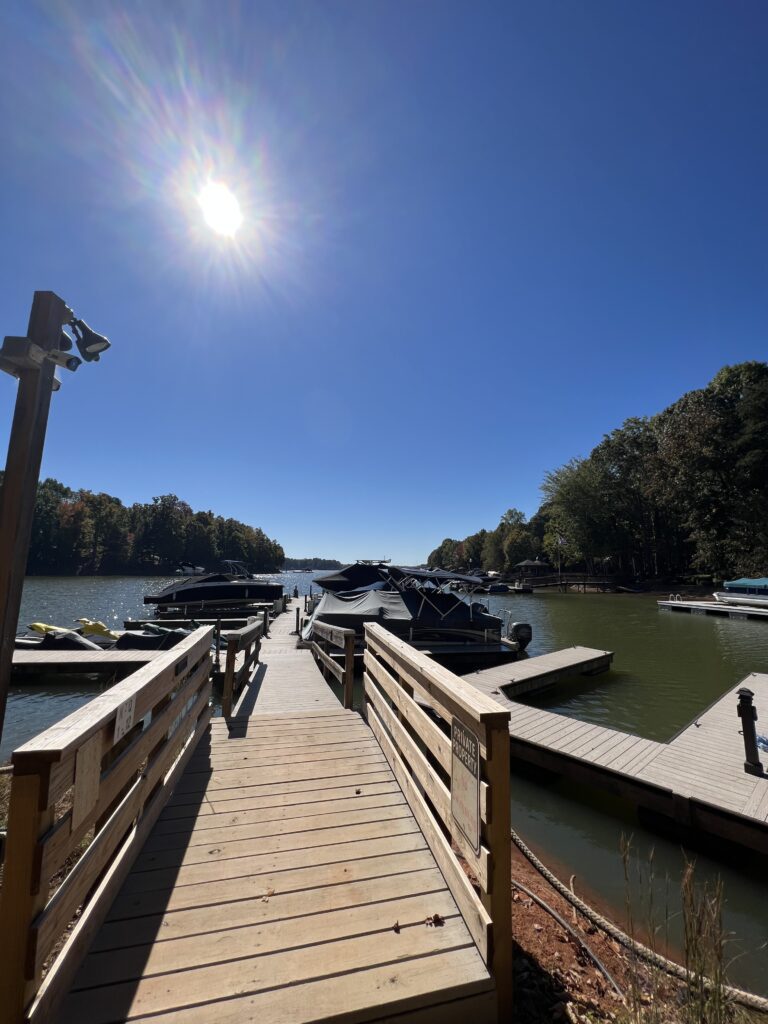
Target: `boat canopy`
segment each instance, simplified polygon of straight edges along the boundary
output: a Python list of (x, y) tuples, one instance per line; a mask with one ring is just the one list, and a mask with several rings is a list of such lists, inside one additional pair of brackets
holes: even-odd
[(332, 574), (315, 578), (314, 584), (327, 591), (340, 593), (370, 589), (373, 585), (382, 583), (398, 590), (414, 586), (431, 586), (438, 588), (452, 582), (468, 583), (474, 586), (481, 585), (482, 580), (477, 577), (440, 569), (427, 569), (403, 566), (395, 566), (384, 563), (375, 564), (358, 562), (344, 567)]
[(453, 629), (468, 628), (500, 631), (501, 619), (491, 615), (478, 603), (471, 605), (463, 601), (456, 601), (451, 594), (433, 593), (427, 598), (422, 590), (408, 589), (401, 592), (394, 590), (367, 591), (355, 594), (342, 594), (325, 592), (302, 635), (304, 639), (311, 639), (312, 624), (315, 619), (334, 626), (360, 629), (364, 622), (381, 622), (394, 633), (404, 633), (413, 624), (422, 629)]
[(763, 577), (759, 578), (742, 578), (725, 582), (724, 586), (727, 591), (746, 593), (768, 593), (768, 577)]

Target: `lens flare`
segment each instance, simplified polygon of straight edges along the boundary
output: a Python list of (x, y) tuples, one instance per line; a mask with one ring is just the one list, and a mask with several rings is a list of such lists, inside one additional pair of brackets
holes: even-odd
[(236, 197), (224, 183), (211, 181), (206, 184), (197, 196), (198, 203), (202, 211), (205, 221), (212, 230), (221, 235), (228, 237), (233, 237), (242, 225), (243, 218), (239, 203)]

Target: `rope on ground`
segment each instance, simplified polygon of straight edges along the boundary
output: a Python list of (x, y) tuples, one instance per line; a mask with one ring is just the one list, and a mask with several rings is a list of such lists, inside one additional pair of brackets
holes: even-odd
[(625, 1000), (625, 995), (607, 968), (584, 940), (578, 934), (573, 927), (566, 922), (559, 913), (544, 900), (520, 882), (512, 879), (512, 885), (528, 896), (555, 919), (574, 939), (589, 957), (613, 988), (621, 999)]
[[(567, 888), (535, 855), (516, 832), (512, 829), (511, 836), (512, 840), (525, 857), (552, 886), (565, 899), (590, 921), (638, 958), (658, 969), (684, 982), (690, 980), (691, 974), (685, 967), (664, 957), (626, 934), (610, 921), (595, 911)], [(737, 1004), (768, 1014), (768, 999), (725, 984), (723, 989), (728, 998)], [(703, 983), (709, 988), (715, 985), (710, 979), (704, 978)]]

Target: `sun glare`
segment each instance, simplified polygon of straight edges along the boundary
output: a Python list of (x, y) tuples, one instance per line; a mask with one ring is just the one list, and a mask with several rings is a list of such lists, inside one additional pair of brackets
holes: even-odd
[(243, 218), (237, 198), (225, 184), (211, 181), (204, 186), (197, 197), (205, 221), (212, 230), (221, 235), (229, 237), (233, 237), (242, 224)]

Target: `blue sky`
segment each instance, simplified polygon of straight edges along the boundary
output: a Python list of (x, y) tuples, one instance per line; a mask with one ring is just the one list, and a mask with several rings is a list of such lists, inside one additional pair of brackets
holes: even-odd
[[(591, 447), (628, 416), (653, 413), (735, 361), (765, 358), (768, 321), (768, 137), (766, 130), (768, 7), (762, 2), (387, 2), (9, 3), (0, 10), (0, 214), (4, 254), (0, 290), (0, 326), (4, 334), (24, 334), (33, 290), (53, 289), (114, 345), (101, 361), (67, 374), (53, 402), (42, 472), (73, 486), (111, 492), (129, 503), (172, 491), (194, 505), (260, 525), (291, 554), (421, 560), (443, 538), (493, 526), (509, 505), (534, 513), (543, 474)], [(244, 225), (232, 241), (215, 235), (203, 223), (195, 196), (209, 178), (229, 184), (243, 207)], [(16, 382), (0, 378), (0, 440), (8, 435)]]

